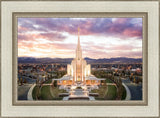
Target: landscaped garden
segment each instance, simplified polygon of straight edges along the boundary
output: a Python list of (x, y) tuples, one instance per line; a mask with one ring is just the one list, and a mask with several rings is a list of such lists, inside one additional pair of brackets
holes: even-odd
[[(62, 93), (66, 93), (66, 91), (65, 90), (61, 90), (56, 87), (54, 87), (50, 85), (44, 85), (46, 86), (42, 86), (41, 88), (38, 88), (38, 86), (35, 86), (34, 90), (33, 88), (32, 96), (34, 100), (38, 100), (36, 99), (41, 100), (62, 100), (63, 97), (59, 97), (59, 94)], [(39, 94), (38, 92), (39, 90)]]
[[(98, 93), (99, 95), (94, 97), (97, 100), (124, 100), (126, 97), (126, 91), (124, 87), (121, 83), (116, 83), (112, 80), (107, 78), (103, 83), (103, 85), (99, 86), (99, 89), (95, 89), (90, 92), (93, 93)], [(53, 85), (48, 85), (49, 84), (53, 81), (50, 80), (48, 80), (44, 82), (41, 86), (36, 85), (33, 90), (32, 95), (33, 99), (36, 100), (62, 100), (63, 98), (64, 97), (60, 97), (59, 94), (64, 93), (68, 93), (64, 90), (60, 89), (56, 86), (53, 86), (55, 85), (53, 82)]]
[[(98, 100), (124, 100), (126, 97), (126, 91), (123, 85), (122, 84), (121, 76), (114, 74), (110, 72), (108, 72), (101, 70), (95, 70), (97, 71), (92, 71), (92, 74), (98, 78), (105, 78), (105, 82), (104, 80), (102, 86), (99, 87), (99, 90), (94, 90), (90, 91), (93, 92), (94, 94), (94, 92), (99, 94), (99, 96), (98, 97), (94, 97)], [(104, 93), (101, 92), (104, 91)], [(106, 90), (107, 92), (107, 93), (105, 92)], [(107, 87), (104, 87), (105, 86)], [(95, 92), (96, 91), (98, 92)]]
[[(123, 85), (119, 84), (118, 87), (116, 83), (113, 82), (115, 81), (108, 79), (107, 78), (105, 82), (107, 83), (102, 83), (105, 85), (100, 86), (99, 89), (92, 90), (91, 93), (98, 93), (99, 95), (94, 98), (97, 100), (114, 100), (118, 99), (123, 100), (126, 98), (126, 91)], [(109, 83), (108, 85), (106, 84)]]
[(104, 85), (100, 87), (99, 88), (99, 89), (92, 90), (91, 93), (97, 93), (100, 95), (94, 98), (97, 100), (115, 100), (117, 95), (117, 90), (116, 86), (112, 85)]
[(46, 81), (40, 86), (39, 84), (39, 86), (37, 85), (35, 86), (32, 92), (32, 96), (34, 100), (62, 100), (63, 98), (64, 97), (59, 97), (59, 94), (62, 93), (66, 93), (66, 91), (64, 90), (58, 89), (58, 88), (57, 86), (53, 86), (56, 84), (51, 85), (47, 85), (52, 83), (52, 79), (50, 79)]

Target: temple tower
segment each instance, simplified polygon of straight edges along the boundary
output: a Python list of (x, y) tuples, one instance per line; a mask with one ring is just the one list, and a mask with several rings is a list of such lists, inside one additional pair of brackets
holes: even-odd
[(72, 78), (72, 84), (75, 84), (77, 82), (81, 82), (85, 84), (86, 82), (86, 77), (90, 75), (91, 73), (91, 68), (89, 64), (87, 64), (86, 59), (85, 61), (82, 57), (82, 51), (80, 43), (80, 39), (79, 28), (78, 29), (78, 40), (76, 49), (75, 53), (76, 51), (76, 55), (75, 57), (72, 61), (70, 65), (69, 63), (67, 66), (67, 75), (71, 76)]
[(81, 72), (83, 72), (82, 69), (82, 52), (80, 42), (79, 31), (79, 27), (78, 30), (78, 42), (76, 52), (76, 81), (77, 81), (81, 82), (82, 80), (83, 73)]

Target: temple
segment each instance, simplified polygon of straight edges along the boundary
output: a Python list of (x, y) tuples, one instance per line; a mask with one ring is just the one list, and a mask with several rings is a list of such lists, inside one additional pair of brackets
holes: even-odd
[(67, 67), (67, 74), (62, 77), (63, 78), (58, 79), (54, 79), (52, 80), (57, 80), (57, 85), (61, 86), (62, 85), (75, 85), (79, 84), (86, 85), (100, 85), (102, 79), (99, 79), (97, 78), (93, 75), (91, 75), (91, 65), (89, 64), (87, 64), (86, 60), (83, 59), (82, 54), (82, 49), (80, 44), (80, 40), (79, 27), (78, 29), (78, 41), (76, 51), (76, 55), (74, 59), (72, 60), (71, 64), (68, 64)]
[(78, 28), (78, 42), (76, 50), (76, 57), (72, 60), (71, 64), (68, 64), (67, 67), (67, 75), (71, 76), (73, 78), (72, 80), (72, 84), (74, 84), (78, 82), (80, 83), (84, 83), (85, 85), (86, 81), (86, 77), (90, 75), (91, 75), (91, 67), (88, 63), (87, 65), (86, 59), (85, 61), (82, 57), (82, 51), (80, 43), (79, 30)]
[[(91, 74), (91, 65), (89, 64), (87, 64), (86, 60), (83, 59), (82, 54), (82, 49), (80, 44), (80, 40), (79, 27), (78, 30), (78, 41), (76, 51), (76, 55), (74, 59), (72, 60), (71, 64), (68, 64), (67, 67), (67, 74), (62, 77), (63, 78), (57, 79), (52, 79), (53, 81), (57, 81), (57, 85), (59, 86), (59, 89), (64, 89), (68, 91), (69, 92), (69, 96), (68, 97), (64, 97), (64, 99), (83, 98), (92, 99), (91, 95), (90, 97), (88, 92), (94, 89), (98, 89), (100, 87), (97, 87), (101, 84), (101, 80), (106, 80), (104, 79), (96, 78), (95, 76)], [(80, 88), (83, 90), (79, 90), (76, 88)], [(77, 93), (78, 90), (78, 94)]]

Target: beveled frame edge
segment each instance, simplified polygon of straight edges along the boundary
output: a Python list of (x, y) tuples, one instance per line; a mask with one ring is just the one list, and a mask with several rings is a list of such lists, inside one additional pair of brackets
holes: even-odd
[[(131, 0), (0, 0), (1, 1), (26, 1), (24, 2), (29, 1), (33, 1), (38, 2), (38, 1), (42, 2), (51, 1), (55, 2), (53, 1), (62, 1), (60, 2), (65, 1), (90, 1), (88, 2), (96, 1), (110, 1), (114, 2), (115, 1), (121, 1), (130, 2)], [(160, 1), (160, 0), (133, 0), (134, 1), (138, 1), (136, 2), (141, 1)]]
[[(134, 1), (159, 1), (159, 19), (160, 19), (160, 0), (134, 0)], [(159, 109), (159, 114), (158, 117), (139, 117), (139, 118), (159, 118), (160, 117), (160, 109)], [(0, 105), (1, 105), (1, 79), (0, 79)], [(1, 15), (1, 1), (4, 1), (4, 0), (0, 0), (0, 16), (3, 16)], [(22, 1), (42, 1), (42, 0), (22, 0)], [(5, 0), (5, 1), (20, 1), (20, 0)], [(113, 1), (128, 1), (128, 0), (113, 0)], [(1, 31), (1, 20), (2, 18), (0, 17), (0, 31)], [(1, 45), (2, 44), (0, 40), (0, 54), (1, 54)], [(0, 70), (3, 69), (1, 68), (1, 58), (0, 58)], [(0, 106), (0, 116), (2, 118), (2, 116), (1, 116), (1, 110), (2, 110)], [(159, 108), (160, 108), (160, 97), (159, 97)], [(159, 52), (159, 62), (160, 62), (160, 52)], [(118, 118), (118, 117), (108, 117), (108, 118)], [(159, 95), (160, 95), (160, 86), (159, 86)], [(30, 118), (30, 117), (21, 117), (21, 118)], [(159, 29), (160, 29), (160, 21), (159, 21)], [(1, 39), (1, 32), (0, 32), (0, 39)], [(126, 118), (126, 117), (119, 117), (119, 118)], [(130, 117), (130, 118), (137, 118), (137, 117)], [(159, 40), (160, 40), (160, 34), (159, 34)], [(79, 0), (79, 1), (84, 1), (84, 0)], [(160, 41), (159, 41), (159, 46), (160, 46)], [(158, 66), (159, 66), (160, 69), (160, 63), (159, 64)], [(46, 0), (46, 1), (50, 1), (50, 0)], [(112, 1), (112, 0), (108, 0), (108, 1)], [(1, 71), (0, 71), (0, 75), (1, 75)], [(159, 81), (159, 85), (160, 85), (160, 81)], [(35, 118), (39, 118), (39, 117), (35, 117)], [(93, 0), (93, 1), (96, 1), (96, 0)], [(160, 70), (159, 70), (159, 73), (160, 73)], [(160, 79), (160, 76), (158, 77)], [(3, 117), (3, 118), (6, 118), (6, 117)], [(14, 118), (17, 118), (17, 117), (14, 117)], [(80, 118), (80, 117), (77, 117), (77, 118)], [(55, 1), (55, 0), (52, 0)], [(61, 1), (61, 0), (58, 0)], [(87, 0), (90, 1), (90, 0)], [(66, 117), (63, 117), (66, 118)], [(86, 118), (87, 118), (87, 117)], [(89, 117), (88, 118), (89, 118)], [(129, 118), (129, 117), (128, 117)]]
[(1, 35), (1, 28), (2, 30), (1, 25), (1, 20), (2, 22), (1, 18), (2, 19), (1, 15), (2, 17), (1, 10), (1, 2), (3, 1), (0, 0), (0, 118), (2, 115), (1, 110), (2, 112), (1, 106), (2, 108), (1, 103), (1, 89), (2, 91), (1, 86), (2, 86), (1, 83), (1, 78), (2, 80), (1, 73), (1, 67), (2, 69), (1, 65), (2, 67), (1, 62), (2, 64), (1, 59), (1, 54), (2, 56), (1, 49), (2, 51), (1, 46), (2, 43), (1, 40), (2, 42), (1, 38), (2, 40)]
[[(146, 57), (148, 57), (147, 46), (148, 45), (147, 32), (148, 31), (147, 22), (148, 16), (146, 12), (131, 12), (133, 13), (126, 12), (120, 13), (112, 12), (114, 13), (109, 12), (105, 12), (101, 13), (97, 12), (89, 12), (85, 13), (81, 12), (73, 13), (54, 12), (55, 13), (47, 12), (42, 13), (38, 12), (31, 12), (33, 13), (25, 12), (13, 12), (12, 15), (12, 37), (13, 45), (12, 43), (13, 48), (12, 57), (13, 57), (12, 62), (13, 67), (12, 70), (12, 76), (14, 81), (12, 83), (13, 90), (12, 93), (12, 102), (14, 106), (23, 106), (21, 105), (34, 106), (32, 105), (41, 106), (46, 105), (50, 106), (54, 105), (63, 106), (68, 106), (72, 105), (72, 106), (76, 105), (85, 106), (131, 106), (147, 106), (148, 104), (148, 91), (147, 93), (148, 88), (147, 84), (148, 78), (147, 71), (148, 73), (148, 61)], [(96, 17), (94, 18), (101, 17), (141, 17), (143, 20), (143, 29), (142, 27), (143, 33), (142, 49), (143, 57), (143, 78), (146, 78), (144, 79), (143, 80), (142, 88), (143, 90), (142, 95), (143, 99), (141, 100), (121, 101), (114, 101), (110, 100), (104, 101), (106, 100), (100, 101), (56, 101), (58, 100), (50, 101), (23, 101), (17, 100), (17, 80), (16, 82), (17, 74), (17, 57), (18, 53), (17, 49), (17, 19), (18, 17), (22, 18), (23, 17), (48, 17), (73, 17)]]

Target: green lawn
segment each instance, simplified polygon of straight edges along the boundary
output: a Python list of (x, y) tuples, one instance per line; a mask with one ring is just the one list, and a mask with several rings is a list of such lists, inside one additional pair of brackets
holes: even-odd
[(93, 93), (98, 93), (99, 95), (99, 96), (95, 98), (104, 98), (104, 97), (107, 92), (107, 85), (104, 85), (102, 86), (98, 89), (95, 89), (90, 92)]
[(125, 100), (126, 96), (127, 92), (126, 94), (126, 90), (124, 86), (123, 85), (123, 89), (122, 100)]
[(117, 95), (117, 90), (116, 86), (112, 85), (106, 85), (102, 86), (98, 89), (90, 91), (93, 93), (98, 93), (99, 95), (99, 96), (94, 98), (97, 100), (115, 100)]
[(108, 85), (108, 91), (105, 97), (107, 100), (115, 100), (117, 95), (117, 90), (116, 86), (112, 85)]
[(59, 97), (59, 93), (68, 93), (64, 90), (60, 89), (56, 87), (52, 88), (54, 87), (51, 87), (51, 93), (54, 99), (58, 99), (61, 98), (62, 100), (62, 97)]
[(32, 92), (32, 96), (35, 101), (36, 99), (36, 95), (38, 95), (38, 86), (35, 86)]
[(113, 81), (107, 78), (106, 81), (106, 83), (113, 83)]
[(53, 98), (50, 92), (50, 86), (43, 86), (41, 89), (41, 95), (40, 96), (42, 97), (39, 97), (43, 100), (52, 100)]
[[(59, 97), (59, 93), (66, 93), (66, 91), (65, 90), (61, 90), (56, 87), (53, 87), (49, 85), (45, 86), (42, 86), (41, 90), (40, 88), (39, 100), (62, 100), (63, 97)], [(36, 85), (33, 90), (32, 95), (33, 99), (36, 100), (36, 96), (38, 93), (38, 88)]]
[(52, 81), (52, 79), (48, 79), (50, 80), (45, 81), (45, 84), (50, 84)]

